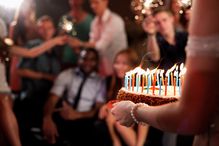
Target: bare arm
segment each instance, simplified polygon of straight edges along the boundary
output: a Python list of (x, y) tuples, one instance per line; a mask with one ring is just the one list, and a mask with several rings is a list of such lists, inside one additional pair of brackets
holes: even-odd
[(149, 52), (149, 56), (151, 60), (156, 62), (160, 60), (160, 49), (157, 42), (156, 35), (156, 27), (153, 16), (148, 16), (144, 21), (142, 25), (142, 26), (144, 30), (148, 35), (147, 42), (147, 49), (146, 47), (148, 54)]
[(16, 119), (14, 114), (12, 110), (12, 108), (10, 104), (10, 97), (7, 95), (0, 94), (0, 128), (1, 130), (4, 134), (7, 142), (12, 146), (21, 146), (20, 140), (19, 137), (18, 127)]
[(55, 107), (59, 99), (59, 97), (53, 94), (51, 94), (49, 98), (45, 104), (44, 109), (44, 118), (52, 118), (52, 115), (55, 110)]
[(160, 49), (157, 42), (156, 35), (154, 34), (152, 35), (148, 35), (147, 42), (147, 51), (149, 54), (151, 60), (156, 62), (160, 60)]
[(64, 44), (66, 40), (66, 36), (61, 36), (57, 37), (47, 41), (44, 43), (38, 46), (31, 49), (28, 49), (17, 46), (12, 46), (10, 50), (11, 53), (15, 55), (29, 58), (33, 58), (38, 56), (54, 47), (54, 46), (58, 45), (62, 45)]
[(145, 126), (141, 125), (138, 125), (137, 132), (137, 144), (135, 145), (139, 146), (143, 146), (145, 142), (147, 139), (148, 132), (149, 128), (149, 125), (143, 125)]
[[(198, 134), (203, 132), (207, 130), (208, 126), (213, 122), (214, 118), (217, 113), (219, 100), (219, 95), (218, 91), (219, 87), (218, 83), (219, 81), (219, 76), (218, 78), (219, 70), (218, 68), (219, 64), (219, 57), (211, 57), (213, 53), (208, 50), (204, 50), (209, 52), (211, 56), (206, 55), (202, 56), (188, 56), (186, 64), (187, 70), (184, 85), (182, 91), (182, 95), (179, 101), (175, 103), (168, 104), (161, 106), (153, 106), (149, 107), (145, 106), (140, 106), (136, 111), (136, 116), (140, 121), (144, 121), (150, 125), (163, 130), (168, 131), (176, 132), (182, 134)], [(219, 22), (218, 17), (219, 13), (218, 9), (219, 1), (215, 0), (211, 0), (207, 1), (203, 0), (195, 0), (192, 14), (192, 19), (190, 29), (190, 35), (199, 37), (206, 36), (211, 36), (219, 33), (219, 27), (218, 29)], [(119, 106), (122, 108), (125, 105), (121, 105), (116, 106), (112, 111), (116, 116), (117, 120), (123, 116), (119, 116), (119, 111), (126, 112), (122, 110), (119, 110)], [(128, 117), (124, 117), (119, 121), (126, 123), (128, 123), (124, 121), (131, 121), (130, 113), (125, 114)], [(124, 108), (129, 110), (133, 107), (133, 103), (131, 103)], [(215, 20), (215, 23), (213, 23), (209, 20)], [(204, 21), (204, 24), (201, 25), (199, 24)], [(125, 102), (120, 104), (126, 104)], [(117, 111), (117, 107), (118, 108), (118, 114)]]
[(58, 132), (56, 125), (53, 120), (52, 118), (52, 114), (56, 111), (53, 110), (55, 110), (55, 106), (58, 101), (59, 97), (53, 94), (51, 94), (49, 98), (44, 107), (44, 111), (43, 124), (43, 131), (44, 137), (47, 141), (47, 142), (52, 144), (56, 143), (56, 139), (58, 136), (59, 135)]
[(53, 81), (54, 81), (55, 77), (56, 76), (45, 73), (33, 71), (29, 69), (18, 69), (18, 74), (23, 77), (34, 79), (40, 79), (38, 80), (43, 79)]

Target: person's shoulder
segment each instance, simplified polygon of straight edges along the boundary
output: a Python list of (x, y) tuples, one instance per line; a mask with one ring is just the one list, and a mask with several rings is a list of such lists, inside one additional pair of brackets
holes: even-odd
[(118, 20), (119, 21), (124, 22), (123, 18), (122, 17), (122, 16), (115, 12), (110, 11), (111, 13), (112, 19)]
[(187, 39), (188, 35), (188, 32), (184, 31), (176, 31), (176, 36), (181, 37), (186, 37)]
[(74, 68), (69, 68), (67, 69), (66, 69), (61, 72), (60, 71), (59, 77), (63, 78), (62, 77), (64, 78), (70, 76), (72, 76), (74, 71)]
[(87, 13), (87, 14), (86, 18), (90, 20), (93, 20), (95, 18), (94, 15), (90, 14), (92, 13)]

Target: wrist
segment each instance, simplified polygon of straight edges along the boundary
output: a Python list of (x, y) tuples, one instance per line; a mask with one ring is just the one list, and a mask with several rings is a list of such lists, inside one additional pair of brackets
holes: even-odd
[(131, 109), (130, 113), (133, 120), (136, 124), (146, 125), (146, 123), (140, 121), (137, 115), (137, 111), (140, 107), (147, 106), (149, 106), (147, 104), (143, 103), (138, 103), (134, 105)]
[(154, 37), (156, 34), (157, 33), (147, 33), (148, 37)]

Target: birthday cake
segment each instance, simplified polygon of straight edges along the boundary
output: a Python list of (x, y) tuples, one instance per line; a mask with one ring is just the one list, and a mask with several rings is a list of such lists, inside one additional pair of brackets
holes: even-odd
[[(173, 92), (173, 88), (172, 85), (168, 91), (169, 94), (166, 96), (163, 94), (160, 95), (156, 93), (155, 94), (149, 93), (133, 92), (128, 90), (124, 88), (121, 88), (118, 93), (117, 95), (117, 99), (120, 100), (129, 100), (135, 103), (146, 103), (146, 104), (154, 106), (159, 105), (165, 104), (177, 101), (179, 97), (179, 95), (175, 96), (177, 95), (174, 96), (174, 94), (170, 94)], [(163, 85), (162, 88), (164, 88)]]
[[(124, 81), (125, 81), (124, 86), (124, 87), (120, 89), (117, 95), (117, 99), (120, 100), (129, 100), (135, 103), (145, 103), (149, 105), (154, 106), (175, 102), (180, 99), (179, 98), (181, 93), (181, 88), (185, 72), (185, 70), (182, 66), (180, 67), (182, 71), (180, 74), (177, 67), (175, 66), (170, 69), (170, 70), (166, 71), (160, 70), (147, 70), (147, 72), (143, 70), (138, 68), (134, 70), (127, 73), (126, 74)], [(165, 76), (164, 78), (164, 73), (165, 72)]]

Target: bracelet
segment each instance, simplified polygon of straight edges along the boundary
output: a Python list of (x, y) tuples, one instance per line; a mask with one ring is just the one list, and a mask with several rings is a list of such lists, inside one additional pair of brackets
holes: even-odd
[(146, 125), (146, 123), (138, 121), (134, 113), (136, 112), (137, 108), (139, 108), (141, 106), (149, 106), (147, 104), (143, 103), (138, 103), (134, 106), (133, 106), (130, 112), (131, 116), (133, 120), (136, 124)]

